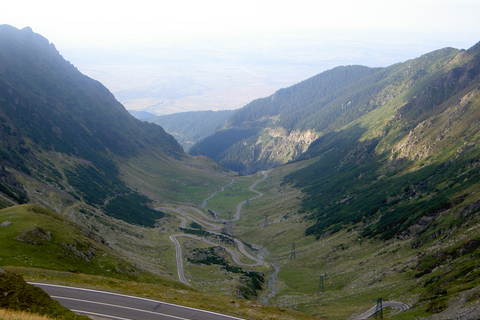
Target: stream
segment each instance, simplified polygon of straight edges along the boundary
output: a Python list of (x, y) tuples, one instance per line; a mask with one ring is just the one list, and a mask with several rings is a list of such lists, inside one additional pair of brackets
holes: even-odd
[(275, 272), (269, 276), (268, 284), (267, 284), (270, 290), (270, 293), (266, 296), (262, 298), (262, 303), (266, 305), (270, 305), (269, 304), (268, 300), (276, 295), (276, 289), (274, 286), (275, 284), (278, 280), (278, 274), (280, 270), (280, 268), (279, 266), (272, 263), (273, 267), (275, 268)]

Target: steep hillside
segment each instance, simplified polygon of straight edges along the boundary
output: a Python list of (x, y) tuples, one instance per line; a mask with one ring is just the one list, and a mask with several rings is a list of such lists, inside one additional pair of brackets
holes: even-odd
[(29, 139), (40, 148), (73, 155), (93, 162), (96, 153), (105, 151), (120, 155), (133, 155), (141, 149), (153, 144), (171, 154), (180, 154), (181, 149), (174, 139), (158, 126), (145, 124), (131, 116), (104, 86), (80, 73), (73, 65), (63, 59), (52, 44), (46, 39), (27, 28), (20, 31), (3, 24), (0, 30), (0, 40), (2, 44), (0, 54), (2, 62), (1, 77), (2, 115), (2, 135), (10, 135), (9, 144), (21, 144), (20, 139)]
[(0, 210), (0, 239), (1, 261), (2, 265), (12, 267), (32, 267), (60, 271), (107, 276), (113, 278), (143, 281), (158, 281), (159, 277), (145, 271), (125, 259), (115, 252), (105, 239), (92, 231), (75, 223), (64, 216), (51, 210), (36, 205), (26, 204)]
[[(152, 227), (157, 219), (164, 217), (163, 213), (152, 209), (147, 205), (153, 201), (144, 195), (148, 190), (138, 188), (134, 181), (128, 179), (129, 172), (121, 165), (147, 155), (156, 162), (150, 165), (152, 171), (169, 171), (164, 166), (189, 168), (186, 179), (203, 178), (214, 164), (200, 164), (197, 170), (174, 138), (157, 125), (140, 121), (131, 116), (125, 109), (102, 84), (83, 75), (60, 55), (52, 44), (28, 28), (20, 30), (3, 24), (0, 28), (0, 133), (0, 169), (2, 173), (0, 180), (0, 205), (5, 206), (20, 203), (33, 202), (42, 204), (61, 212), (77, 203), (83, 203), (116, 218), (132, 223)], [(162, 180), (163, 189), (175, 188), (175, 182), (183, 178), (182, 174), (176, 177), (155, 176), (157, 181)], [(206, 186), (201, 192), (207, 195), (211, 186)], [(183, 168), (177, 172), (187, 172)]]
[[(310, 216), (317, 221), (306, 233), (320, 236), (326, 232), (334, 232), (357, 223), (368, 223), (361, 234), (367, 237), (378, 236), (382, 239), (389, 239), (395, 236), (417, 234), (427, 237), (429, 232), (435, 232), (432, 226), (434, 218), (444, 213), (463, 216), (474, 213), (478, 199), (474, 191), (478, 186), (479, 173), (476, 164), (480, 152), (477, 146), (480, 133), (475, 123), (480, 120), (480, 58), (478, 45), (467, 51), (460, 53), (444, 63), (444, 72), (437, 72), (431, 80), (423, 86), (419, 93), (415, 87), (405, 89), (399, 98), (412, 96), (405, 104), (405, 98), (390, 101), (385, 105), (341, 130), (323, 136), (312, 144), (305, 157), (318, 157), (314, 164), (289, 176), (287, 181), (294, 182), (308, 194), (303, 205), (303, 210), (314, 213)], [(427, 215), (430, 221), (421, 227), (415, 225)], [(449, 227), (462, 222), (457, 220)], [(429, 74), (428, 67), (423, 73)]]
[(216, 130), (224, 126), (227, 120), (234, 112), (233, 110), (224, 110), (220, 111), (196, 111), (151, 117), (147, 120), (150, 122), (155, 123), (161, 126), (169, 133), (181, 144), (185, 151), (188, 151), (192, 145), (208, 136)]
[[(266, 290), (262, 299), (275, 305), (294, 308), (300, 311), (330, 319), (355, 319), (375, 305), (378, 297), (386, 301), (397, 301), (408, 305), (409, 310), (396, 314), (398, 310), (387, 308), (383, 313), (384, 319), (417, 319), (434, 320), (445, 319), (458, 320), (477, 319), (479, 312), (479, 300), (480, 284), (478, 275), (480, 224), (480, 216), (473, 211), (465, 220), (453, 214), (445, 214), (428, 228), (437, 233), (429, 233), (427, 242), (418, 243), (422, 236), (404, 235), (386, 240), (362, 236), (364, 223), (353, 224), (339, 231), (326, 233), (318, 238), (314, 235), (306, 236), (305, 229), (314, 224), (315, 220), (308, 219), (308, 214), (298, 209), (305, 194), (290, 185), (281, 184), (285, 176), (311, 164), (315, 158), (278, 167), (270, 172), (267, 180), (255, 187), (265, 195), (251, 202), (249, 208), (245, 208), (242, 219), (235, 223), (235, 233), (245, 241), (262, 247), (268, 254), (268, 261), (275, 267), (269, 282), (272, 291)], [(453, 228), (443, 228), (456, 219), (460, 219)], [(421, 225), (426, 225), (432, 217), (426, 216)], [(232, 188), (225, 191), (232, 192)]]
[[(0, 296), (0, 319), (39, 319), (43, 320), (50, 319), (59, 318), (67, 320), (88, 320), (88, 316), (78, 315), (60, 305), (60, 303), (54, 300), (46, 293), (41, 289), (26, 283), (20, 276), (7, 272), (0, 267)], [(43, 315), (45, 317), (35, 317), (31, 314)], [(11, 314), (15, 310), (22, 313)], [(6, 316), (10, 312), (10, 317)], [(24, 312), (27, 309), (29, 313)]]
[[(370, 68), (359, 66), (338, 67), (320, 74), (291, 87), (279, 90), (270, 97), (256, 100), (237, 111), (229, 120), (225, 130), (248, 130), (253, 133), (241, 139), (228, 140), (229, 135), (225, 133), (221, 135), (212, 135), (192, 148), (191, 154), (201, 154), (209, 156), (224, 166), (242, 173), (249, 173), (268, 168), (294, 160), (304, 153), (316, 138), (337, 130), (357, 119), (396, 99), (403, 99), (399, 104), (404, 103), (422, 89), (437, 73), (448, 72), (448, 67), (444, 68), (444, 64), (454, 58), (460, 51), (452, 48), (448, 48), (433, 52), (419, 58), (385, 68)], [(410, 96), (403, 94), (407, 89)]]

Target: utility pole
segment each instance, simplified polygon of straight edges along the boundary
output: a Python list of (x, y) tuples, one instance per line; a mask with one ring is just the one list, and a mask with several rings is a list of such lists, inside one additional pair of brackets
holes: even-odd
[(230, 236), (233, 236), (233, 231), (232, 216), (232, 212), (229, 212), (229, 219), (225, 221), (225, 226), (224, 233)]
[(375, 309), (374, 319), (378, 319), (383, 320), (383, 311), (382, 298), (378, 298), (377, 300), (376, 311)]
[(229, 228), (229, 235), (232, 236), (233, 236), (233, 227), (232, 216), (232, 212), (229, 212), (229, 222), (228, 220)]
[(295, 244), (296, 243), (292, 243), (291, 251), (290, 260), (294, 260), (296, 259)]
[(325, 291), (324, 280), (326, 276), (326, 274), (321, 274), (323, 275), (320, 275), (319, 285), (318, 290), (318, 292), (323, 292)]
[(268, 216), (269, 215), (265, 214), (264, 227), (264, 228), (268, 226)]
[(248, 210), (249, 206), (249, 199), (246, 199), (246, 207)]

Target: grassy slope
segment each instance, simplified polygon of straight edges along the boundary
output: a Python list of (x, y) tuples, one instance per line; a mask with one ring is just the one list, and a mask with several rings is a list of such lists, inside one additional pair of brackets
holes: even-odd
[(15, 311), (4, 309), (0, 309), (0, 319), (3, 320), (20, 320), (18, 319), (27, 320), (52, 320), (53, 318), (45, 316), (33, 314), (31, 313), (20, 311)]
[(176, 159), (153, 152), (148, 152), (138, 156), (129, 158), (120, 164), (120, 169), (122, 177), (129, 187), (139, 190), (153, 200), (159, 203), (178, 203), (197, 205), (201, 205), (204, 199), (208, 197), (211, 193), (218, 190), (229, 182), (234, 173), (223, 168), (211, 160), (205, 157), (193, 157), (187, 156), (181, 159)]
[(39, 206), (27, 204), (0, 210), (0, 223), (5, 224), (1, 227), (0, 240), (1, 264), (7, 266), (14, 266), (43, 268), (52, 270), (93, 274), (132, 280), (149, 281), (158, 281), (160, 278), (142, 270), (120, 257), (104, 240), (88, 230), (77, 225), (72, 221), (61, 215)]
[[(0, 223), (7, 221), (12, 222), (1, 227), (0, 256), (0, 263), (7, 270), (21, 275), (29, 281), (50, 282), (93, 288), (149, 297), (163, 301), (232, 314), (249, 319), (312, 319), (312, 317), (295, 311), (266, 306), (250, 301), (240, 299), (233, 302), (231, 296), (222, 297), (199, 292), (175, 281), (154, 275), (128, 263), (111, 249), (118, 248), (119, 243), (112, 243), (110, 248), (82, 235), (85, 230), (63, 216), (33, 204), (6, 208), (0, 211)], [(163, 233), (161, 228), (150, 230), (138, 227), (123, 224), (115, 226), (118, 242), (127, 238), (131, 239), (128, 250), (136, 249), (138, 256), (130, 259), (139, 263), (146, 259), (140, 255), (152, 255), (152, 248), (166, 246), (171, 246), (166, 235), (176, 231), (178, 223), (172, 224), (170, 233)], [(35, 239), (42, 243), (37, 245), (20, 242), (14, 239), (25, 230), (30, 230), (34, 228), (51, 231), (51, 240)], [(65, 251), (63, 244), (77, 243), (77, 247), (90, 248), (94, 246), (97, 250), (90, 262)], [(171, 258), (170, 270), (175, 270), (173, 247), (166, 249), (162, 256), (166, 259)], [(150, 245), (153, 240), (157, 242), (156, 246)], [(133, 239), (142, 237), (142, 241)], [(120, 225), (124, 229), (117, 229)], [(167, 224), (162, 228), (168, 228)]]
[[(15, 274), (7, 272), (0, 268), (0, 292), (2, 293), (0, 297), (0, 308), (8, 309), (11, 311), (27, 311), (34, 314), (50, 316), (54, 318), (68, 320), (87, 320), (88, 317), (75, 314), (68, 309), (62, 306), (56, 301), (50, 298), (51, 297), (41, 289), (27, 283), (19, 276)], [(17, 314), (19, 318), (28, 315), (26, 314)], [(1, 312), (0, 313), (0, 319), (3, 319)], [(8, 316), (12, 316), (12, 312), (10, 312)]]
[[(375, 304), (374, 300), (378, 298), (403, 302), (412, 307), (408, 312), (394, 316), (395, 319), (409, 319), (422, 317), (440, 311), (455, 314), (457, 308), (472, 306), (477, 302), (480, 282), (476, 279), (478, 270), (475, 262), (479, 253), (468, 239), (478, 239), (480, 235), (478, 218), (474, 218), (461, 228), (450, 230), (448, 237), (441, 234), (415, 249), (412, 239), (383, 241), (361, 238), (359, 232), (354, 229), (342, 231), (316, 240), (313, 236), (305, 237), (304, 230), (312, 223), (296, 211), (303, 195), (289, 187), (279, 187), (282, 177), (304, 163), (297, 163), (271, 171), (272, 180), (260, 184), (257, 189), (265, 193), (264, 197), (250, 203), (250, 208), (245, 211), (244, 219), (234, 225), (237, 235), (246, 241), (264, 246), (269, 253), (268, 261), (280, 267), (279, 278), (275, 286), (277, 294), (269, 301), (275, 305), (293, 308), (313, 315), (326, 317), (330, 319), (345, 319), (353, 315), (360, 315)], [(327, 274), (324, 280), (325, 292), (319, 293), (320, 275)], [(293, 242), (295, 246), (296, 259), (290, 259)], [(268, 226), (264, 227), (265, 215), (268, 215)], [(424, 275), (420, 274), (421, 270), (428, 270)], [(469, 259), (473, 259), (470, 264), (465, 262)], [(452, 252), (464, 252), (456, 255)]]

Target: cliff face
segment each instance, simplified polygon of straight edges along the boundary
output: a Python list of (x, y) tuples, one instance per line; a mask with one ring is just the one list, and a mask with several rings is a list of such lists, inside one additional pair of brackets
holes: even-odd
[(401, 142), (394, 146), (393, 151), (396, 157), (409, 159), (415, 161), (444, 153), (464, 152), (467, 145), (471, 145), (468, 141), (478, 135), (479, 117), (478, 103), (480, 95), (480, 56), (476, 55), (469, 60), (467, 52), (462, 52), (451, 62), (456, 64), (463, 59), (468, 59), (467, 63), (461, 66), (456, 66), (444, 75), (431, 82), (426, 89), (403, 107), (398, 110), (396, 117), (411, 121), (415, 126)]
[(244, 163), (246, 169), (242, 172), (248, 174), (261, 170), (284, 164), (297, 159), (306, 151), (312, 142), (318, 138), (318, 134), (311, 130), (302, 131), (297, 129), (288, 133), (284, 128), (278, 127), (276, 128), (268, 128), (262, 131), (253, 147), (255, 149), (252, 153), (254, 156)]
[(448, 106), (441, 113), (427, 118), (415, 126), (403, 140), (394, 147), (393, 151), (398, 158), (405, 158), (414, 161), (425, 159), (431, 156), (440, 154), (446, 150), (452, 149), (452, 152), (457, 152), (461, 153), (475, 144), (471, 144), (467, 141), (478, 134), (478, 129), (480, 122), (477, 112), (473, 106), (478, 104), (480, 96), (479, 87), (470, 91)]

